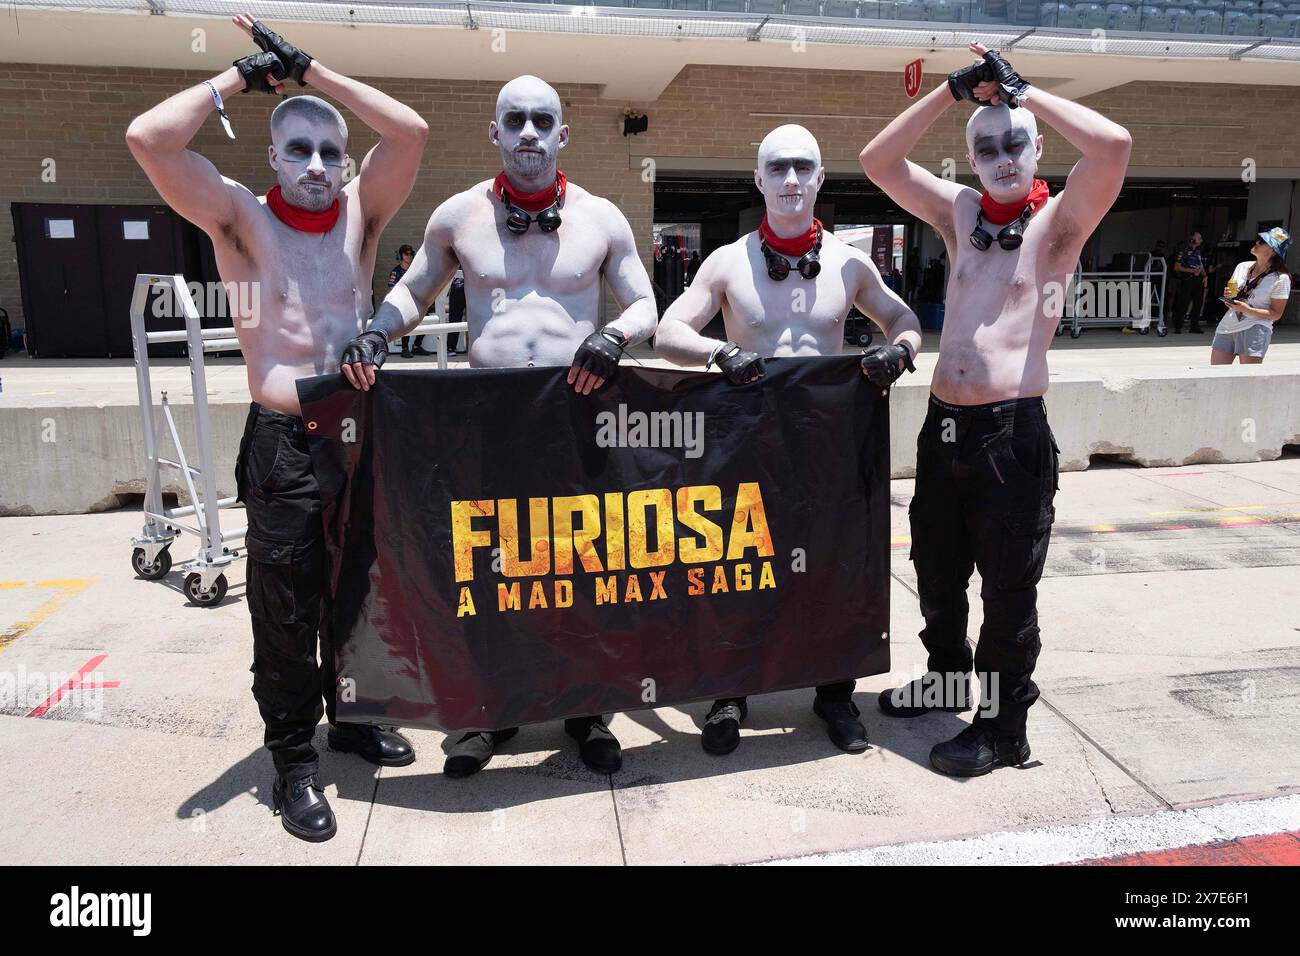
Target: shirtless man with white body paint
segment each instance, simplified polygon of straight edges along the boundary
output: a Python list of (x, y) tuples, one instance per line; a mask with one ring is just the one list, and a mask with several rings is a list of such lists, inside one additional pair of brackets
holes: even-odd
[[(623, 349), (651, 337), (657, 318), (651, 282), (637, 254), (633, 233), (625, 217), (612, 203), (568, 182), (557, 168), (558, 154), (570, 139), (557, 92), (533, 75), (510, 80), (500, 91), (488, 135), (501, 154), (504, 172), (448, 199), (434, 211), (411, 267), (376, 311), (368, 330), (348, 347), (340, 364), (351, 384), (364, 390), (374, 385), (376, 369), (383, 364), (388, 342), (410, 331), (460, 267), (464, 273), (470, 367), (570, 366), (567, 383), (587, 395), (615, 373)], [(566, 720), (566, 732), (579, 742), (583, 762), (596, 773), (610, 773), (621, 768), (621, 747), (600, 716)], [(443, 771), (453, 777), (467, 777), (487, 765), (497, 745), (515, 735), (517, 728), (465, 734), (450, 751)], [(623, 310), (617, 319), (598, 329), (602, 276)]]
[[(879, 705), (889, 716), (910, 717), (936, 710), (961, 712), (971, 708), (969, 677), (973, 665), (981, 677), (984, 698), (971, 726), (931, 750), (931, 764), (942, 773), (969, 777), (1028, 760), (1027, 712), (1039, 694), (1031, 676), (1041, 645), (1035, 602), (1052, 526), (1060, 456), (1041, 399), (1048, 387), (1047, 353), (1060, 317), (1067, 283), (1086, 240), (1117, 197), (1124, 181), (1132, 142), (1128, 131), (1088, 108), (1030, 86), (996, 53), (971, 43), (981, 62), (960, 71), (889, 124), (860, 153), (864, 172), (899, 205), (929, 223), (944, 240), (952, 269), (928, 416), (918, 439), (916, 484), (911, 508), (912, 552), (925, 627), (920, 636), (929, 654), (929, 672), (912, 683), (880, 694)], [(963, 99), (978, 106), (966, 128), (968, 160), (985, 193), (933, 175), (906, 157), (937, 118)], [(1046, 185), (1033, 177), (1044, 148), (1036, 120), (1046, 121), (1082, 154), (1061, 192), (1048, 198)], [(981, 571), (984, 620), (973, 661), (967, 636), (967, 584), (975, 566)]]
[[(319, 758), (311, 742), (323, 709), (330, 719), (329, 746), (390, 767), (413, 762), (411, 744), (391, 729), (334, 722), (334, 655), (322, 622), (326, 582), (319, 491), (311, 466), (295, 382), (336, 368), (339, 353), (358, 332), (370, 310), (370, 288), (379, 237), (412, 188), (429, 127), (418, 114), (379, 91), (334, 72), (245, 14), (234, 20), (262, 49), (206, 82), (184, 90), (133, 120), (127, 132), (128, 147), (165, 202), (211, 237), (222, 281), (251, 289), (251, 295), (230, 295), (231, 309), (252, 308), (231, 318), (247, 365), (252, 404), (237, 464), (237, 484), (247, 509), (247, 596), (254, 632), (254, 693), (265, 724), (265, 741), (278, 771), (272, 798), (286, 831), (316, 843), (334, 836), (337, 823), (316, 778)], [(225, 122), (224, 100), (246, 90), (280, 94), (289, 77), (337, 99), (381, 137), (346, 185), (347, 126), (335, 107), (312, 95), (284, 99), (272, 114), (268, 161), (278, 183), (264, 198), (220, 174), (210, 161), (186, 147), (215, 107)]]
[[(664, 314), (656, 336), (656, 352), (681, 365), (717, 364), (733, 384), (744, 384), (763, 377), (763, 357), (838, 355), (842, 352), (845, 318), (854, 304), (881, 327), (891, 344), (870, 350), (862, 368), (874, 383), (887, 388), (911, 363), (921, 344), (920, 326), (912, 312), (884, 283), (870, 256), (825, 231), (814, 217), (815, 199), (826, 177), (818, 145), (811, 133), (800, 125), (784, 125), (770, 132), (760, 144), (754, 178), (767, 207), (760, 228), (709, 254), (691, 284)], [(858, 753), (867, 747), (867, 736), (852, 698), (854, 679), (819, 685), (813, 711), (827, 723), (829, 739), (842, 750)], [(746, 698), (717, 699), (706, 718), (701, 739), (704, 750), (715, 755), (729, 754), (738, 747), (740, 726), (747, 715)], [(729, 342), (707, 338), (699, 332), (721, 307)]]

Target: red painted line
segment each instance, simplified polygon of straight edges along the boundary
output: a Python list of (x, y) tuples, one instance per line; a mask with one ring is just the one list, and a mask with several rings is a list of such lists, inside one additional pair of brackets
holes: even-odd
[(81, 679), (96, 668), (102, 661), (106, 659), (107, 655), (101, 655), (91, 659), (82, 668), (55, 691), (41, 704), (26, 715), (28, 717), (41, 717), (63, 698), (64, 693), (76, 687), (82, 686)]
[(1114, 857), (1084, 861), (1075, 865), (1131, 866), (1300, 866), (1300, 830), (1269, 835), (1246, 837), (1216, 843), (1159, 851), (1142, 852)]

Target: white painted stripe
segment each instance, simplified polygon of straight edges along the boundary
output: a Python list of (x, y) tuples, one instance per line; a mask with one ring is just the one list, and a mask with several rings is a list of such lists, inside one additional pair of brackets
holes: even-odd
[(958, 840), (899, 844), (771, 861), (767, 865), (1049, 865), (1214, 843), (1236, 838), (1300, 830), (1300, 793), (1286, 796), (1226, 803), (1186, 810), (1168, 810), (1142, 815), (1107, 817), (1077, 823), (987, 834)]

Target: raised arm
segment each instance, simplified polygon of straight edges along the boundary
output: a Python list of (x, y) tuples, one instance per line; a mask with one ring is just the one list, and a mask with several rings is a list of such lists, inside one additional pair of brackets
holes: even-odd
[(1024, 106), (1058, 132), (1082, 154), (1069, 174), (1065, 187), (1058, 197), (1055, 225), (1080, 244), (1093, 232), (1120, 193), (1126, 176), (1132, 144), (1131, 135), (1126, 129), (1083, 105), (1035, 88)]
[(862, 149), (859, 159), (866, 175), (900, 206), (931, 225), (946, 239), (953, 235), (953, 208), (957, 197), (970, 188), (936, 175), (906, 158), (935, 121), (957, 102), (948, 80), (942, 85), (914, 104), (893, 120)]
[[(215, 108), (211, 90), (203, 83), (177, 93), (133, 120), (128, 127), (126, 137), (128, 148), (163, 200), (180, 215), (201, 229), (219, 244), (230, 240), (238, 230), (241, 217), (257, 212), (258, 201), (246, 187), (222, 176), (208, 159), (186, 147)], [(246, 81), (240, 70), (233, 66), (209, 81), (225, 102), (245, 90)]]
[(316, 61), (305, 76), (312, 86), (343, 104), (380, 136), (380, 140), (366, 155), (354, 180), (371, 235), (377, 237), (409, 196), (418, 171), (429, 129), (425, 120), (411, 108), (374, 88), (333, 71)]
[(430, 217), (421, 246), (414, 255), (411, 266), (396, 285), (390, 290), (372, 317), (367, 329), (347, 346), (340, 360), (340, 369), (351, 385), (365, 391), (375, 384), (375, 371), (385, 362), (388, 342), (406, 334), (418, 326), (440, 292), (451, 280), (458, 266), (451, 240), (457, 197), (453, 197), (439, 206)]

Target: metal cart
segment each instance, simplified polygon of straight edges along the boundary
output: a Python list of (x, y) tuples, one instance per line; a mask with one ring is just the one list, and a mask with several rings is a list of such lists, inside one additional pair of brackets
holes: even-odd
[[(1149, 335), (1153, 324), (1159, 337), (1167, 336), (1168, 331), (1163, 318), (1166, 292), (1167, 266), (1163, 259), (1145, 254), (1142, 267), (1137, 266), (1138, 255), (1130, 253), (1128, 271), (1083, 272), (1077, 263), (1067, 295), (1066, 306), (1055, 333), (1059, 337), (1068, 327), (1072, 338), (1079, 338), (1086, 328), (1132, 328), (1144, 335)], [(1089, 305), (1086, 298), (1088, 286), (1093, 290), (1093, 302)], [(1123, 293), (1108, 296), (1104, 293)]]
[[(141, 409), (146, 458), (146, 489), (143, 510), (145, 521), (140, 535), (132, 539), (132, 566), (137, 575), (148, 580), (160, 580), (172, 570), (171, 546), (182, 531), (199, 538), (199, 547), (193, 559), (182, 564), (184, 591), (191, 603), (207, 608), (221, 603), (228, 590), (224, 569), (246, 555), (242, 543), (247, 527), (222, 530), (220, 511), (237, 506), (236, 497), (218, 498), (214, 474), (215, 458), (204, 361), (205, 353), (240, 350), (233, 327), (203, 329), (198, 311), (182, 275), (138, 274), (134, 287), (130, 315), (139, 404)], [(148, 346), (155, 344), (185, 342), (191, 377), (197, 458), (197, 468), (187, 458), (165, 389), (155, 407), (150, 377)], [(152, 287), (166, 287), (184, 314), (185, 329), (176, 331), (146, 332), (144, 315)], [(162, 500), (162, 469), (180, 471), (192, 505), (167, 509)], [(467, 331), (467, 323), (425, 321), (412, 333), (437, 335), (439, 368), (447, 368), (446, 334)], [(160, 456), (155, 419), (159, 410), (175, 451), (175, 459)], [(192, 519), (192, 526), (179, 519)]]

